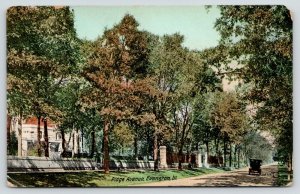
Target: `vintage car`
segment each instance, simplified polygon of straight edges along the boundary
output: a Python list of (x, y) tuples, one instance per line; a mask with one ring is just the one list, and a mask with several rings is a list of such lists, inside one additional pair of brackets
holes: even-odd
[(261, 166), (262, 160), (256, 159), (250, 159), (250, 162), (249, 175), (251, 174), (258, 173), (260, 176), (261, 174)]

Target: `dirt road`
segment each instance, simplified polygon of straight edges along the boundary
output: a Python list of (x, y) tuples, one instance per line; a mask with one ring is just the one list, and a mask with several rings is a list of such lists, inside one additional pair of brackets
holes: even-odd
[(233, 171), (228, 172), (205, 175), (194, 177), (175, 180), (169, 181), (165, 181), (152, 183), (140, 185), (135, 185), (138, 186), (166, 186), (170, 186), (168, 187), (177, 186), (196, 186), (194, 187), (201, 186), (205, 186), (203, 187), (210, 186), (230, 187), (239, 186), (274, 186), (276, 181), (277, 173), (277, 165), (270, 165), (266, 166), (262, 166), (262, 175), (248, 175), (248, 168), (245, 168)]

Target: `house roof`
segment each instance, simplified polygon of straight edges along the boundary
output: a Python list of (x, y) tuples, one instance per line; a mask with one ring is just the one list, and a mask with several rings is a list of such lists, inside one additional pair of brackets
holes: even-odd
[[(24, 124), (28, 124), (37, 125), (38, 123), (38, 119), (35, 117), (31, 117), (27, 119), (26, 119)], [(55, 125), (55, 123), (51, 120), (48, 118), (47, 121), (47, 126), (52, 127), (56, 126)], [(43, 117), (40, 122), (40, 126), (42, 127), (44, 126)]]

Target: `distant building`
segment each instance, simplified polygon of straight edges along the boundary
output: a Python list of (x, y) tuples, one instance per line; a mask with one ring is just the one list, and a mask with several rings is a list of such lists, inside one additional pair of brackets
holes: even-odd
[[(37, 142), (37, 133), (38, 119), (34, 117), (29, 118), (22, 121), (22, 131), (21, 136), (20, 138), (20, 133), (18, 131), (19, 126), (17, 117), (13, 117), (11, 120), (11, 133), (14, 131), (19, 141), (21, 137), (22, 143), (18, 145), (20, 146), (22, 151), (21, 155), (26, 156), (31, 155), (30, 151), (34, 149)], [(49, 149), (49, 153), (50, 157), (53, 155), (60, 155), (62, 151), (62, 135), (60, 131), (58, 130), (56, 125), (53, 121), (49, 120), (48, 119), (47, 126), (48, 131)], [(72, 133), (66, 133), (65, 135), (66, 145), (66, 149), (71, 151), (73, 148), (73, 142), (76, 146), (76, 136), (81, 135), (79, 131), (78, 135), (74, 130)], [(41, 120), (40, 125), (41, 128), (40, 131), (41, 142), (44, 142), (44, 124)], [(80, 142), (79, 145), (81, 145), (81, 138), (78, 138)], [(76, 151), (78, 149), (75, 147)], [(75, 141), (73, 141), (73, 137), (74, 139)]]

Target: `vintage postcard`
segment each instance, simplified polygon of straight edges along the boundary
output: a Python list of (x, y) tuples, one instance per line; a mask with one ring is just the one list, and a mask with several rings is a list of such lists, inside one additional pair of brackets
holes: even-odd
[(213, 187), (290, 186), (293, 181), (293, 84), (292, 15), (288, 8), (282, 5), (225, 5), (219, 6), (16, 6), (8, 8), (6, 17), (7, 35), (7, 186), (12, 187)]

